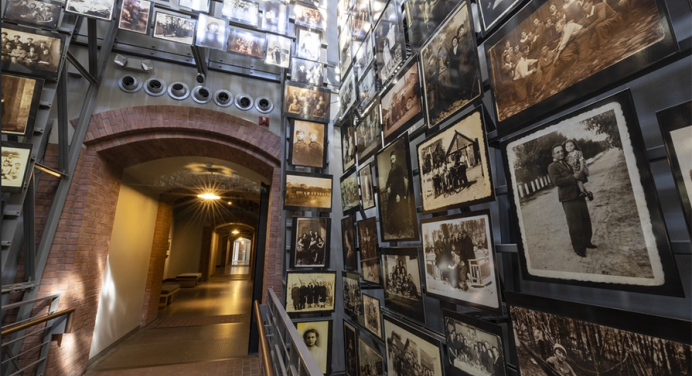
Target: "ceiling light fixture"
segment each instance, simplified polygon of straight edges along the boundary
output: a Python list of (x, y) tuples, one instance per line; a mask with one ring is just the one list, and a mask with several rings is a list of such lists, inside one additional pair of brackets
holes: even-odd
[(215, 193), (207, 192), (209, 193), (205, 193), (197, 195), (197, 197), (207, 200), (215, 200), (220, 199), (220, 196), (213, 194)]
[(230, 201), (227, 202), (228, 205), (232, 205), (232, 202)]
[(232, 233), (232, 234), (236, 235), (240, 233), (240, 231), (236, 229), (237, 230), (233, 230)]

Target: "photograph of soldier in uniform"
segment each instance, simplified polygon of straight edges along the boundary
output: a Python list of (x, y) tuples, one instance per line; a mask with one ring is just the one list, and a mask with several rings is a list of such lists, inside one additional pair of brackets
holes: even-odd
[(332, 195), (332, 176), (328, 175), (296, 172), (287, 172), (284, 192), (284, 210), (293, 210), (291, 208), (304, 208), (308, 210), (323, 211), (331, 211)]
[(346, 376), (358, 376), (358, 359), (357, 344), (356, 340), (358, 337), (355, 327), (351, 326), (345, 319), (343, 322), (344, 343), (345, 361), (346, 368), (345, 371)]
[(355, 232), (355, 227), (352, 216), (347, 216), (341, 220), (342, 241), (342, 245), (344, 268), (345, 270), (354, 271), (358, 271), (358, 265)]
[(373, 182), (372, 177), (371, 166), (372, 165), (368, 164), (361, 168), (358, 172), (360, 183), (361, 196), (362, 206), (364, 210), (371, 208), (375, 206), (375, 200)]
[(327, 18), (326, 11), (323, 9), (309, 7), (298, 4), (294, 4), (293, 9), (295, 20), (295, 24), (312, 29), (316, 29), (321, 31), (325, 31), (327, 26)]
[(67, 12), (79, 14), (88, 17), (110, 21), (112, 18), (113, 9), (115, 4), (113, 0), (67, 0), (66, 6), (65, 8)]
[(400, 247), (396, 248), (382, 248), (381, 252), (383, 273), (385, 302), (385, 307), (394, 311), (398, 312), (407, 317), (420, 322), (425, 322), (423, 299), (420, 280), (420, 271), (418, 248), (409, 248)]
[(1, 124), (1, 132), (5, 134), (24, 135), (31, 131), (39, 104), (41, 92), (43, 88), (44, 81), (41, 79), (36, 79), (6, 74), (2, 74), (0, 81), (2, 97)]
[(378, 207), (380, 216), (381, 240), (385, 242), (415, 240), (419, 240), (419, 235), (417, 223), (417, 216), (411, 170), (408, 133), (404, 135), (376, 154), (378, 178)]
[[(223, 0), (222, 16), (232, 21), (246, 24), (257, 27), (259, 22), (259, 6), (256, 2), (245, 0)], [(278, 18), (276, 18), (276, 22), (272, 25), (277, 28), (279, 23)], [(274, 15), (274, 17), (278, 17), (278, 14)]]
[(324, 145), (326, 141), (326, 126), (325, 124), (299, 120), (293, 120), (293, 128), (290, 141), (291, 143), (290, 156), (289, 160), (292, 165), (320, 168), (324, 167), (325, 158), (324, 153)]
[(312, 268), (328, 266), (330, 244), (331, 222), (331, 218), (305, 217), (293, 217), (293, 228), (295, 232), (293, 239), (294, 267), (307, 267)]
[(513, 9), (514, 5), (519, 3), (519, 0), (480, 0), (478, 2), (483, 29), (487, 31), (493, 27), (503, 16)]
[[(121, 29), (143, 34), (147, 34), (148, 30), (148, 24), (152, 2), (144, 0), (125, 0), (123, 4), (120, 16), (119, 27)], [(223, 47), (225, 40), (221, 44)]]
[(368, 34), (363, 40), (362, 42), (357, 42), (358, 46), (357, 51), (354, 46), (355, 55), (354, 59), (354, 64), (358, 81), (361, 80), (367, 69), (371, 64), (374, 60), (374, 56), (373, 41), (372, 34)]
[(59, 3), (45, 2), (34, 0), (9, 0), (6, 4), (3, 20), (29, 25), (33, 25), (49, 29), (55, 29), (60, 19), (61, 7)]
[(296, 28), (297, 32), (297, 39), (295, 52), (295, 56), (301, 58), (315, 61), (319, 61), (321, 57), (321, 34), (317, 32), (299, 28)]
[(262, 33), (235, 27), (229, 27), (229, 36), (227, 44), (227, 51), (244, 55), (259, 59), (263, 59), (265, 55), (267, 41), (265, 33)]
[(264, 30), (282, 34), (286, 34), (287, 32), (288, 9), (286, 5), (280, 3), (270, 2), (268, 1), (264, 3), (263, 21), (262, 26)]
[(356, 102), (357, 98), (356, 91), (355, 75), (352, 69), (346, 76), (341, 85), (339, 92), (339, 100), (341, 108), (341, 114), (342, 116), (346, 114)]
[(287, 82), (285, 86), (284, 107), (285, 116), (292, 118), (296, 118), (324, 123), (330, 122), (330, 91), (326, 89), (298, 83), (296, 82)]
[(447, 358), (451, 367), (452, 374), (462, 376), (506, 376), (506, 371), (502, 338), (502, 328), (494, 324), (452, 311), (444, 310), (444, 319), (445, 335), (447, 346)]
[(159, 11), (155, 16), (155, 24), (153, 32), (153, 37), (174, 42), (191, 45), (193, 44), (194, 35), (196, 27), (196, 20), (170, 14)]
[(208, 12), (210, 4), (209, 1), (211, 0), (178, 0), (178, 6), (186, 8), (199, 12)]
[(332, 320), (327, 321), (319, 321), (295, 322), (298, 333), (302, 336), (304, 343), (320, 368), (321, 372), (328, 375), (331, 370), (332, 338)]
[(456, 10), (439, 28), (436, 34), (425, 44), (420, 53), (423, 76), (423, 84), (427, 104), (426, 108), (428, 127), (433, 128), (460, 110), (470, 102), (479, 97), (481, 92), (479, 66), (474, 37), (474, 33), (469, 15), (468, 5), (465, 1)]
[(23, 187), (29, 162), (29, 158), (31, 153), (31, 149), (26, 147), (20, 147), (21, 144), (11, 145), (14, 143), (3, 142), (1, 155), (2, 159), (2, 178), (1, 182), (3, 190), (8, 192), (21, 191), (22, 187)]
[(345, 214), (353, 211), (360, 206), (359, 194), (357, 176), (355, 169), (353, 172), (349, 174), (342, 177), (340, 183), (342, 202), (342, 209)]
[(380, 21), (374, 29), (374, 34), (376, 49), (376, 56), (378, 69), (378, 73), (381, 84), (385, 85), (395, 73), (400, 64), (404, 62), (406, 54), (402, 20), (399, 18), (398, 9), (396, 1), (391, 1), (383, 13)]
[(431, 339), (427, 340), (423, 338), (412, 327), (385, 314), (384, 321), (384, 327), (387, 361), (387, 370), (389, 376), (442, 376), (442, 363), (439, 342)]
[(225, 51), (225, 47), (228, 36), (229, 28), (227, 20), (211, 17), (204, 14), (200, 14), (197, 23), (197, 27), (195, 43), (198, 46)]
[(356, 0), (356, 2), (352, 12), (352, 29), (353, 39), (359, 41), (363, 41), (370, 30), (372, 25), (371, 20), (370, 8), (368, 0)]
[(373, 348), (359, 337), (358, 351), (359, 349), (359, 362), (360, 376), (379, 376), (384, 375), (384, 360), (381, 353)]
[(284, 68), (288, 68), (290, 63), (291, 47), (292, 43), (291, 39), (271, 34), (267, 34), (267, 40), (266, 55), (264, 61), (267, 64), (275, 65)]
[(352, 273), (342, 272), (343, 293), (344, 305), (344, 312), (355, 321), (359, 321), (357, 317), (361, 315), (362, 308), (362, 304), (360, 284), (360, 278), (358, 274)]
[(366, 294), (362, 294), (363, 304), (363, 312), (364, 318), (363, 323), (365, 328), (381, 339), (382, 338), (381, 327), (381, 321), (380, 300), (374, 297), (370, 296)]
[(489, 212), (485, 211), (468, 213), (428, 219), (421, 221), (423, 236), (423, 248), (425, 259), (426, 292), (459, 304), (468, 305), (490, 310), (500, 310), (500, 300), (490, 222)]
[(341, 128), (341, 138), (343, 170), (348, 171), (351, 167), (355, 166), (356, 156), (356, 148), (354, 127), (350, 124)]
[(289, 272), (287, 274), (287, 284), (288, 288), (286, 300), (286, 312), (291, 313), (314, 312), (333, 312), (335, 303), (335, 280), (336, 276), (335, 272)]
[(503, 121), (601, 71), (663, 40), (667, 35), (655, 0), (606, 1), (548, 0), (488, 49), (488, 60), (494, 92), (498, 121)]
[(376, 76), (375, 67), (373, 63), (366, 71), (362, 76), (362, 78), (358, 84), (358, 100), (359, 106), (361, 111), (365, 111), (375, 98), (378, 92), (377, 87), (377, 80)]
[(2, 35), (1, 44), (2, 70), (42, 77), (49, 79), (53, 79), (57, 78), (57, 73), (61, 59), (64, 37), (59, 34), (40, 31), (28, 32), (30, 29), (19, 26), (12, 26), (7, 24), (2, 26)]
[(363, 280), (369, 282), (380, 285), (381, 283), (379, 265), (379, 259), (370, 259), (372, 260), (361, 261), (361, 272)]
[(322, 86), (324, 81), (323, 64), (319, 62), (311, 61), (298, 58), (291, 58), (291, 80), (297, 82), (315, 86)]
[(339, 66), (342, 77), (346, 71), (347, 72), (351, 65), (353, 57), (352, 45), (353, 43), (352, 36), (349, 29), (347, 29), (343, 32), (339, 34), (339, 52), (340, 62)]
[(408, 26), (407, 31), (410, 45), (414, 53), (418, 51), (422, 46), (433, 34), (442, 23), (446, 17), (450, 15), (454, 9), (462, 0), (440, 0), (432, 2), (423, 0), (411, 0), (404, 3), (406, 18)]
[(455, 124), (428, 138), (418, 145), (417, 156), (420, 169), (421, 199), (424, 213), (462, 205), (467, 206), (471, 204), (495, 199), (494, 194), (481, 112), (477, 110), (460, 120)]
[(378, 241), (377, 238), (377, 217), (370, 217), (357, 222), (359, 244), (360, 246), (360, 259), (365, 260), (377, 258)]
[(360, 122), (355, 126), (356, 148), (358, 159), (361, 164), (382, 148), (382, 141), (381, 136), (382, 128), (380, 120), (380, 115), (379, 106), (376, 101), (365, 114), (360, 118)]
[(410, 60), (408, 64), (402, 68), (398, 75), (394, 85), (384, 91), (381, 96), (381, 106), (383, 130), (385, 142), (389, 140), (393, 139), (423, 118), (423, 107), (421, 99), (421, 88), (417, 56)]

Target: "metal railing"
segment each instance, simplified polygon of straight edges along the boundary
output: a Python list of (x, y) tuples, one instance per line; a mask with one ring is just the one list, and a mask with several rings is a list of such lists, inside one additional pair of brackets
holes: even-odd
[(320, 368), (304, 343), (302, 338), (272, 288), (267, 291), (267, 304), (260, 305), (255, 301), (255, 306), (260, 336), (260, 348), (265, 376), (323, 376)]

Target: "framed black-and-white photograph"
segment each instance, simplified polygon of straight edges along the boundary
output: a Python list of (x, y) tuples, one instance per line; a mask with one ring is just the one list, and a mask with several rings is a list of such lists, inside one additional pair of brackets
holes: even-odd
[(333, 334), (332, 327), (332, 319), (321, 321), (294, 321), (296, 328), (302, 337), (305, 344), (318, 365), (322, 373), (327, 374), (331, 373), (332, 338)]
[(205, 13), (209, 12), (210, 4), (210, 0), (178, 0), (178, 6), (189, 9), (198, 12), (205, 12)]
[(409, 43), (414, 53), (418, 51), (450, 14), (453, 13), (455, 7), (462, 2), (459, 0), (442, 0), (432, 3), (422, 0), (411, 0), (404, 3), (406, 18), (408, 27), (407, 31)]
[(377, 221), (377, 217), (370, 217), (357, 222), (359, 244), (360, 248), (360, 260), (366, 260), (373, 259), (378, 257)]
[[(443, 371), (442, 354), (440, 348), (440, 341), (415, 327), (390, 315), (384, 314), (384, 330), (387, 359), (387, 365), (388, 375), (393, 376), (421, 375), (428, 376), (443, 376)], [(412, 373), (411, 370), (416, 370), (416, 373)]]
[(399, 14), (396, 1), (391, 1), (384, 11), (379, 22), (374, 29), (374, 34), (376, 50), (376, 56), (378, 71), (378, 75), (382, 85), (385, 85), (394, 75), (399, 67), (406, 60), (406, 54), (403, 24)]
[(361, 273), (363, 280), (374, 284), (381, 285), (381, 281), (379, 263), (379, 259), (373, 259), (369, 260), (361, 261)]
[(335, 304), (335, 294), (336, 272), (327, 271), (323, 272), (293, 271), (288, 271), (287, 276), (286, 312), (290, 314), (294, 313), (317, 312), (333, 312)]
[[(481, 25), (486, 33), (497, 25), (498, 25), (501, 20), (520, 4), (524, 0), (479, 0), (477, 4), (480, 12)], [(538, 33), (534, 30), (534, 37)], [(545, 31), (542, 28), (536, 31)]]
[(2, 42), (1, 56), (3, 72), (13, 72), (53, 80), (57, 79), (64, 47), (65, 36), (62, 34), (49, 32), (20, 26), (5, 24), (1, 24)]
[(346, 368), (344, 373), (348, 376), (358, 376), (358, 361), (357, 340), (358, 336), (356, 328), (350, 324), (345, 320), (343, 320), (344, 349), (345, 363)]
[(379, 376), (385, 374), (384, 360), (381, 351), (375, 349), (360, 337), (358, 346), (359, 352), (359, 370), (361, 376)]
[(454, 124), (431, 136), (417, 146), (417, 157), (420, 170), (421, 198), (423, 213), (428, 213), (454, 207), (471, 205), (494, 200), (494, 193), (489, 159), (483, 122), (482, 109), (479, 108)]
[(377, 80), (375, 68), (375, 65), (373, 64), (362, 74), (361, 79), (358, 83), (358, 103), (361, 111), (365, 111), (368, 107), (373, 101), (376, 97), (378, 92), (377, 87)]
[(378, 206), (380, 222), (380, 237), (383, 242), (404, 241), (417, 241), (419, 237), (415, 199), (413, 187), (408, 134), (405, 134), (377, 153), (375, 160), (377, 165), (378, 185)]
[(376, 101), (360, 119), (359, 123), (355, 126), (356, 148), (358, 159), (361, 164), (381, 149), (382, 145), (382, 135), (381, 137), (382, 127), (380, 117), (379, 103)]
[(316, 8), (310, 7), (297, 3), (293, 5), (293, 12), (295, 19), (295, 24), (301, 26), (322, 31), (325, 31), (327, 27), (327, 13), (325, 9)]
[(341, 108), (341, 112), (342, 116), (346, 114), (353, 107), (357, 100), (357, 91), (356, 86), (355, 75), (352, 69), (346, 76), (342, 83), (341, 87), (339, 89), (339, 100)]
[(382, 340), (382, 330), (381, 317), (380, 300), (376, 298), (369, 295), (362, 293), (363, 307), (363, 323), (364, 327), (378, 338)]
[(264, 61), (266, 64), (275, 65), (284, 68), (288, 68), (290, 63), (292, 40), (289, 38), (279, 36), (271, 34), (266, 35), (267, 40), (266, 55)]
[(360, 42), (358, 42), (359, 48), (355, 50), (354, 59), (354, 65), (356, 73), (356, 77), (359, 81), (363, 76), (367, 69), (374, 61), (374, 56), (373, 40), (372, 33), (370, 33)]
[(421, 221), (421, 227), (425, 260), (426, 293), (432, 295), (455, 303), (497, 312), (501, 312), (500, 292), (491, 226), (490, 214), (488, 210), (483, 210), (442, 217), (435, 217)]
[(362, 302), (360, 284), (360, 276), (356, 273), (342, 272), (343, 295), (344, 305), (344, 313), (357, 322), (362, 310)]
[(297, 42), (295, 52), (295, 56), (301, 58), (316, 61), (321, 61), (321, 52), (322, 48), (321, 37), (321, 33), (301, 28), (296, 28)]
[(447, 356), (446, 373), (458, 376), (507, 376), (505, 364), (502, 327), (498, 325), (466, 315), (443, 309)]
[(506, 296), (516, 345), (519, 369), (522, 375), (532, 375), (557, 374), (556, 368), (565, 375), (611, 374), (616, 375), (692, 375), (692, 324), (688, 321), (643, 314), (635, 312), (508, 292)]
[(293, 257), (291, 266), (297, 268), (321, 268), (329, 266), (330, 245), (331, 223), (331, 218), (313, 217), (293, 217), (292, 230), (292, 245)]
[(424, 305), (421, 285), (419, 248), (413, 247), (402, 247), (384, 248), (381, 249), (381, 259), (384, 288), (385, 302), (384, 304), (386, 308), (399, 313), (407, 317), (420, 322), (425, 322)]
[(342, 126), (341, 133), (342, 159), (343, 171), (347, 171), (355, 166), (356, 158), (356, 151), (355, 134), (353, 125), (349, 124), (348, 126)]
[(490, 75), (499, 135), (504, 135), (543, 114), (550, 113), (615, 83), (676, 52), (678, 48), (667, 14), (665, 1), (655, 0), (636, 0), (625, 3), (592, 1), (535, 0), (529, 3), (499, 29), (485, 42), (486, 58)]
[(342, 219), (341, 224), (342, 243), (343, 261), (344, 269), (350, 271), (357, 271), (358, 269), (357, 249), (356, 245), (355, 228), (354, 220), (352, 216), (348, 216)]
[(2, 74), (0, 82), (0, 91), (2, 95), (1, 133), (6, 134), (10, 134), (23, 136), (31, 134), (34, 124), (44, 83), (44, 80), (8, 74)]
[(21, 192), (29, 174), (30, 155), (33, 147), (30, 144), (26, 144), (14, 142), (2, 141), (2, 179), (1, 183), (3, 192)]
[(291, 58), (291, 80), (297, 82), (315, 86), (322, 86), (324, 81), (324, 68), (323, 64), (319, 62), (306, 60), (298, 58)]
[(264, 8), (262, 26), (264, 30), (283, 34), (287, 34), (288, 14), (288, 7), (284, 4), (266, 1), (264, 4)]
[(295, 82), (286, 82), (285, 86), (284, 113), (285, 117), (301, 119), (324, 123), (330, 122), (330, 90), (325, 88), (311, 86)]
[(324, 147), (327, 143), (327, 137), (326, 124), (299, 120), (292, 120), (292, 129), (290, 142), (291, 146), (289, 150), (289, 160), (292, 165), (319, 168), (324, 168), (325, 164), (325, 149)]
[(59, 2), (32, 0), (10, 0), (7, 1), (3, 20), (7, 21), (16, 22), (20, 24), (32, 25), (48, 29), (56, 29), (60, 19), (61, 9), (61, 3)]
[(397, 76), (394, 84), (383, 90), (380, 101), (381, 107), (384, 140), (385, 144), (394, 139), (409, 128), (424, 119), (424, 108), (422, 100), (422, 90), (420, 81), (418, 55), (415, 55), (401, 70)]
[(360, 182), (361, 197), (362, 207), (364, 210), (369, 209), (375, 206), (375, 200), (372, 174), (371, 165), (367, 164), (358, 171), (358, 174)]
[(267, 40), (265, 33), (250, 30), (237, 27), (229, 26), (229, 36), (226, 51), (252, 57), (252, 58), (263, 59), (265, 55)]
[(352, 63), (353, 55), (353, 42), (352, 37), (350, 31), (347, 30), (339, 35), (339, 53), (340, 61), (339, 65), (340, 69), (341, 77), (345, 77), (346, 72), (350, 69)]
[(675, 181), (676, 186), (689, 232), (692, 234), (692, 208), (691, 204), (692, 200), (692, 100), (658, 112), (657, 116), (664, 142), (669, 162)]
[(67, 0), (65, 8), (67, 12), (79, 14), (90, 18), (101, 19), (109, 21), (112, 19), (113, 11), (115, 0)]
[(424, 92), (426, 101), (426, 116), (429, 129), (435, 127), (459, 111), (481, 95), (480, 71), (475, 42), (475, 35), (472, 23), (472, 17), (467, 3), (463, 2), (445, 21), (427, 43), (420, 50)]
[(603, 288), (680, 296), (681, 284), (666, 232), (638, 121), (629, 91), (623, 91), (580, 109), (519, 136), (511, 138), (502, 144), (511, 208), (519, 229), (517, 242), (524, 279), (583, 285)]
[(124, 0), (122, 7), (118, 26), (120, 29), (134, 32), (142, 34), (147, 34), (148, 32), (149, 20), (152, 8), (152, 2), (144, 0)]
[(198, 46), (224, 51), (226, 50), (226, 42), (228, 38), (229, 30), (229, 26), (227, 21), (223, 19), (211, 17), (204, 14), (200, 14), (197, 22), (195, 44)]
[(340, 178), (340, 183), (343, 213), (348, 214), (357, 211), (360, 207), (359, 193), (358, 186), (357, 174), (354, 169), (350, 174), (346, 174)]
[[(247, 0), (223, 0), (222, 16), (232, 21), (249, 25), (255, 27), (259, 27), (259, 4), (255, 2)], [(274, 24), (278, 28), (279, 19), (277, 18)], [(278, 16), (278, 14), (272, 14), (271, 16)], [(270, 4), (269, 10), (273, 9)], [(265, 6), (272, 3), (266, 3)]]
[(372, 25), (369, 0), (356, 0), (352, 13), (351, 19), (352, 23), (351, 29), (352, 31), (353, 39), (359, 41), (363, 41), (371, 29)]
[(152, 36), (156, 38), (184, 44), (192, 45), (196, 28), (196, 20), (174, 14), (161, 11), (157, 11), (155, 15), (154, 28)]
[(319, 174), (291, 171), (286, 173), (284, 204), (284, 210), (308, 210), (326, 212), (330, 212), (332, 203), (332, 175)]

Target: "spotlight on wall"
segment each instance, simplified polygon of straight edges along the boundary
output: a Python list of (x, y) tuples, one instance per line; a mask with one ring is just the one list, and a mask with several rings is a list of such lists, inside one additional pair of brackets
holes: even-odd
[(211, 101), (212, 97), (211, 92), (208, 87), (200, 86), (196, 86), (192, 91), (192, 99), (197, 103), (201, 104), (205, 104)]
[(146, 81), (144, 85), (144, 89), (146, 93), (152, 96), (160, 96), (166, 93), (166, 86), (165, 82), (157, 78), (151, 78)]
[(231, 93), (229, 91), (225, 90), (218, 90), (214, 95), (214, 102), (220, 107), (227, 107), (233, 104), (233, 97)]
[(174, 82), (169, 86), (168, 93), (170, 97), (176, 100), (184, 100), (189, 96), (190, 92), (189, 87), (185, 83), (179, 82)]
[(201, 198), (207, 200), (217, 200), (221, 197), (211, 192), (206, 192), (208, 193), (205, 193), (197, 195), (198, 198)]
[(121, 90), (128, 93), (134, 93), (141, 90), (143, 85), (141, 81), (138, 77), (130, 75), (125, 75), (118, 80), (118, 84)]
[(128, 62), (128, 58), (122, 55), (118, 54), (117, 53), (114, 59), (114, 63), (119, 66), (124, 67), (126, 66)]

